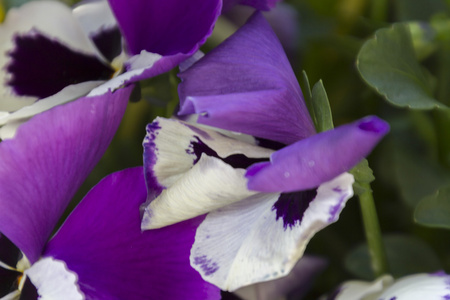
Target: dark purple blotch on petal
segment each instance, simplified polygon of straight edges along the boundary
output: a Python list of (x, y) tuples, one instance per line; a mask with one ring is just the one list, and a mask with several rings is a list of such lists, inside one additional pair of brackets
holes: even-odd
[(214, 262), (210, 259), (209, 259), (205, 256), (201, 256), (199, 257), (195, 257), (194, 260), (194, 265), (199, 265), (202, 270), (204, 271), (206, 276), (208, 276), (216, 272), (219, 268), (219, 266)]
[(442, 297), (444, 298), (442, 299), (446, 300), (450, 300), (450, 294), (448, 294)]
[(40, 98), (44, 98), (52, 95), (58, 92), (68, 85), (89, 81), (110, 79), (115, 70), (104, 64), (95, 57), (71, 50), (61, 43), (56, 40), (52, 40), (36, 31), (33, 31), (28, 34), (15, 36), (14, 40), (15, 46), (8, 54), (12, 59), (6, 69), (11, 76), (7, 83), (17, 95), (26, 96), (34, 96)]
[(223, 158), (218, 155), (216, 151), (207, 146), (199, 137), (195, 136), (194, 137), (197, 141), (192, 142), (190, 148), (185, 151), (189, 154), (193, 154), (197, 157), (193, 160), (195, 165), (200, 159), (203, 153), (209, 156), (215, 157), (221, 159), (221, 160), (234, 168), (241, 168), (246, 169), (251, 165), (260, 162), (269, 160), (266, 158), (250, 158), (242, 154), (234, 154)]
[(114, 26), (106, 29), (102, 29), (102, 30), (95, 34), (91, 35), (91, 38), (99, 51), (105, 56), (105, 58), (111, 61), (121, 53), (122, 49), (121, 38), (122, 40), (121, 34), (119, 28)]
[[(346, 194), (342, 194), (337, 204), (331, 207), (329, 212), (330, 216), (328, 219), (328, 222), (333, 222), (337, 220), (342, 209), (342, 207), (345, 203), (345, 201), (348, 195)], [(339, 188), (335, 188), (332, 190), (338, 193), (340, 193), (343, 191)]]
[(15, 271), (7, 269), (0, 267), (0, 298), (1, 298), (13, 291), (17, 289), (18, 283), (18, 279), (21, 274), (20, 272)]
[(39, 295), (38, 294), (36, 287), (33, 285), (29, 278), (27, 278), (24, 284), (19, 300), (37, 300)]
[(15, 267), (17, 263), (22, 256), (21, 251), (5, 236), (1, 234), (0, 235), (0, 262), (2, 262), (9, 266), (14, 267)]
[(312, 189), (303, 191), (290, 193), (282, 193), (279, 197), (277, 201), (271, 209), (276, 211), (276, 220), (282, 217), (285, 230), (288, 228), (292, 228), (297, 225), (300, 225), (303, 218), (303, 216), (309, 205), (315, 198), (317, 194), (317, 189)]

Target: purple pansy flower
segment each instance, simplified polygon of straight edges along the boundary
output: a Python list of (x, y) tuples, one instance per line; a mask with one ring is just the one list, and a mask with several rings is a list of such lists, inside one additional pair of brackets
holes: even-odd
[(410, 275), (394, 280), (391, 275), (386, 275), (379, 278), (373, 282), (357, 281), (350, 281), (346, 282), (341, 286), (330, 296), (325, 299), (331, 300), (355, 300), (366, 299), (389, 300), (420, 300), (424, 299), (431, 300), (445, 300), (450, 299), (450, 275), (440, 272), (430, 274), (425, 273)]
[(0, 25), (0, 65), (1, 69), (0, 76), (0, 125), (13, 122), (35, 114), (54, 106), (77, 98), (90, 92), (90, 95), (100, 95), (133, 82), (160, 74), (171, 69), (196, 52), (211, 33), (216, 20), (220, 14), (222, 4), (221, 0), (204, 1), (200, 0), (187, 1), (179, 0), (156, 1), (111, 0), (107, 1), (85, 1), (72, 9), (57, 1), (34, 1), (9, 11), (4, 23)]
[[(220, 299), (219, 290), (202, 280), (200, 276), (189, 264), (189, 250), (194, 240), (195, 230), (202, 218), (198, 218), (156, 231), (142, 233), (140, 229), (141, 221), (139, 207), (146, 199), (147, 192), (142, 167), (129, 169), (109, 175), (91, 190), (50, 240), (49, 239), (56, 224), (74, 194), (106, 149), (118, 126), (125, 110), (132, 86), (98, 96), (86, 97), (51, 109), (33, 117), (19, 128), (14, 138), (0, 142), (0, 260), (0, 298), (5, 299), (37, 299), (91, 299)], [(9, 290), (8, 284), (15, 284), (16, 290)], [(19, 250), (24, 254), (18, 262)]]
[[(280, 44), (264, 18), (258, 13), (233, 36), (180, 75), (181, 114), (198, 114), (198, 123), (214, 126), (219, 128), (159, 118), (147, 127), (147, 136), (144, 142), (144, 162), (150, 202), (145, 211), (142, 224), (143, 229), (158, 228), (207, 213), (206, 217), (197, 230), (195, 242), (191, 251), (191, 263), (205, 279), (225, 290), (234, 290), (242, 286), (286, 276), (302, 255), (307, 244), (316, 232), (336, 221), (347, 200), (353, 195), (353, 176), (346, 172), (364, 158), (388, 131), (388, 125), (376, 117), (368, 117), (323, 133), (315, 134), (315, 129), (304, 103), (299, 85)], [(275, 145), (282, 150), (273, 150)], [(235, 131), (227, 132), (217, 128)]]

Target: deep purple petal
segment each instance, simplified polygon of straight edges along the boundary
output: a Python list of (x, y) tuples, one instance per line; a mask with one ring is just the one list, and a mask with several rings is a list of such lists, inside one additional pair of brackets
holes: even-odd
[(239, 4), (241, 5), (245, 5), (253, 7), (258, 10), (261, 10), (266, 11), (271, 9), (271, 8), (275, 7), (276, 3), (280, 1), (281, 0), (223, 0), (223, 7), (222, 12), (226, 12), (234, 6)]
[(370, 153), (373, 148), (389, 130), (389, 125), (384, 121), (374, 116), (370, 116), (350, 124), (341, 126), (335, 129), (318, 134), (275, 152), (271, 157), (271, 162), (255, 164), (247, 169), (248, 189), (266, 192), (289, 192), (310, 189), (318, 186), (322, 183), (330, 180), (340, 174), (349, 170)]
[(147, 193), (142, 168), (138, 167), (115, 173), (107, 177), (94, 187), (76, 208), (49, 243), (44, 254), (66, 262), (68, 269), (78, 274), (78, 282), (83, 293), (90, 299), (219, 299), (219, 289), (203, 281), (200, 276), (189, 264), (189, 253), (194, 240), (195, 230), (204, 217), (194, 219), (161, 229), (141, 232), (139, 206), (145, 202)]
[(188, 1), (182, 0), (149, 0), (145, 1), (139, 0), (109, 0), (110, 5), (118, 21), (119, 25), (127, 43), (129, 53), (133, 55), (138, 54), (143, 50), (162, 55), (173, 55), (178, 53), (193, 54), (211, 33), (215, 22), (220, 13), (222, 4), (220, 0), (192, 0)]
[(65, 208), (78, 188), (104, 153), (114, 134), (124, 113), (132, 86), (113, 92), (107, 93), (101, 96), (81, 98), (73, 102), (59, 106), (36, 116), (19, 128), (15, 138), (0, 142), (0, 207), (0, 231), (24, 252), (32, 264), (39, 258), (44, 245)]
[(315, 133), (315, 129), (304, 102), (299, 85), (281, 45), (267, 22), (260, 13), (255, 13), (241, 29), (214, 50), (209, 53), (186, 71), (179, 75), (182, 81), (179, 87), (181, 106), (179, 115), (196, 113), (200, 115), (197, 122), (229, 130), (245, 133), (259, 137), (274, 140), (288, 145)]

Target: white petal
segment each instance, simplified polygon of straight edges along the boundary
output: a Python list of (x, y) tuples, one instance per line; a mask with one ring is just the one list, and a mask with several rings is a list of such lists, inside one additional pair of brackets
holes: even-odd
[(200, 160), (187, 172), (183, 176), (167, 189), (166, 189), (154, 200), (150, 204), (145, 210), (142, 222), (142, 229), (153, 229), (163, 227), (169, 225), (198, 216), (243, 199), (256, 193), (247, 189), (244, 175), (245, 169), (235, 169), (217, 158), (208, 156), (203, 154)]
[(361, 281), (357, 280), (345, 282), (342, 286), (338, 288), (339, 294), (333, 299), (338, 300), (378, 300), (381, 293), (386, 287), (391, 285), (395, 280), (389, 275), (385, 275), (372, 282)]
[(84, 299), (84, 295), (79, 289), (77, 282), (77, 275), (71, 271), (67, 269), (66, 264), (62, 261), (54, 259), (50, 257), (46, 257), (33, 264), (31, 268), (25, 271), (25, 275), (29, 277), (34, 286), (36, 287), (41, 300), (58, 300), (62, 299), (71, 300), (80, 300)]
[(224, 290), (234, 291), (240, 287), (258, 282), (271, 280), (287, 275), (303, 253), (307, 244), (316, 232), (336, 221), (347, 200), (353, 195), (352, 187), (353, 179), (352, 175), (345, 173), (319, 187), (316, 196), (304, 213), (300, 224), (290, 227), (284, 228), (283, 218), (276, 219), (276, 213), (273, 209), (274, 204), (278, 200), (279, 194), (259, 194), (208, 214), (206, 218), (197, 230), (195, 241), (190, 256), (191, 264), (202, 276), (207, 281), (214, 284)]
[(197, 158), (192, 149), (192, 143), (200, 140), (210, 148), (216, 152), (220, 157), (225, 158), (234, 154), (243, 154), (248, 157), (255, 158), (269, 158), (273, 150), (263, 148), (244, 142), (229, 138), (215, 131), (203, 128), (172, 119), (156, 118), (153, 124), (157, 124), (158, 128), (147, 133), (144, 143), (145, 152), (152, 151), (156, 151), (148, 155), (156, 155), (156, 163), (152, 167), (152, 171), (156, 178), (159, 184), (165, 187), (169, 187), (193, 166), (194, 162)]
[(62, 3), (55, 1), (33, 1), (23, 5), (19, 8), (13, 8), (9, 11), (3, 24), (0, 25), (0, 70), (0, 81), (2, 85), (0, 93), (0, 111), (13, 111), (30, 104), (38, 98), (32, 97), (21, 97), (19, 102), (17, 96), (13, 94), (10, 88), (3, 86), (3, 83), (8, 80), (8, 75), (3, 70), (8, 63), (10, 58), (6, 54), (14, 47), (13, 38), (16, 34), (29, 32), (31, 29), (36, 30), (50, 38), (55, 39), (72, 49), (86, 54), (97, 55), (98, 51), (91, 40), (87, 37), (77, 21), (74, 17), (70, 8)]
[(395, 281), (395, 283), (386, 289), (384, 291), (379, 297), (380, 300), (388, 300), (392, 299), (401, 300), (421, 300), (425, 299), (430, 300), (443, 300), (450, 299), (450, 275), (442, 273), (438, 273), (436, 274), (419, 274), (407, 276)]
[(93, 33), (97, 33), (101, 30), (117, 26), (117, 22), (109, 6), (107, 1), (92, 1), (88, 2), (85, 2), (80, 5), (75, 6), (73, 9), (73, 13), (75, 17), (79, 22), (79, 23), (86, 34), (88, 36)]
[[(0, 115), (0, 125), (5, 125), (0, 130), (0, 138), (5, 139), (12, 138), (15, 134), (17, 128), (31, 117), (58, 105), (72, 101), (86, 94), (91, 90), (102, 83), (104, 81), (89, 81), (73, 85), (68, 86), (56, 94), (24, 107), (12, 113)], [(17, 100), (18, 103), (23, 99)]]

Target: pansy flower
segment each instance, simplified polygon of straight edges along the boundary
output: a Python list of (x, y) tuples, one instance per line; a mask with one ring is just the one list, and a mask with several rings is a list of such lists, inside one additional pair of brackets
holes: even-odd
[(156, 1), (116, 0), (100, 1), (86, 1), (72, 9), (57, 1), (34, 1), (9, 11), (4, 23), (0, 25), (0, 125), (13, 122), (30, 116), (58, 104), (75, 99), (90, 92), (94, 87), (103, 84), (101, 88), (92, 91), (90, 95), (100, 95), (130, 83), (166, 72), (196, 52), (211, 33), (215, 22), (221, 11), (222, 0), (203, 1), (199, 0), (188, 1), (176, 0)]
[[(158, 228), (207, 213), (206, 217), (198, 229), (190, 257), (192, 266), (208, 281), (225, 290), (234, 290), (242, 286), (286, 276), (303, 253), (307, 244), (317, 231), (336, 221), (347, 200), (353, 195), (353, 176), (346, 172), (364, 158), (388, 131), (388, 125), (377, 117), (371, 116), (326, 132), (316, 134), (296, 79), (282, 48), (267, 22), (258, 12), (233, 36), (181, 74), (182, 83), (179, 89), (181, 97), (181, 114), (198, 114), (198, 124), (159, 118), (147, 127), (147, 135), (144, 141), (144, 159), (147, 184), (149, 188), (148, 205), (143, 216), (142, 229)], [(215, 126), (207, 127), (200, 124)]]
[(330, 295), (322, 299), (331, 300), (407, 300), (420, 300), (424, 299), (431, 300), (443, 300), (450, 299), (450, 275), (442, 272), (427, 274), (425, 273), (409, 275), (395, 280), (391, 275), (385, 275), (372, 282), (359, 281), (355, 280), (346, 282)]
[(98, 96), (84, 97), (72, 102), (55, 107), (33, 117), (19, 128), (14, 138), (6, 140), (0, 143), (0, 258), (0, 297), (6, 299), (99, 299), (219, 299), (219, 290), (201, 279), (189, 263), (189, 250), (194, 240), (195, 230), (202, 219), (198, 218), (153, 232), (141, 233), (139, 207), (146, 199), (147, 194), (142, 167), (129, 169), (109, 175), (91, 190), (66, 220), (53, 237), (49, 240), (57, 222), (74, 194), (106, 149), (118, 126), (125, 110), (132, 86)]

